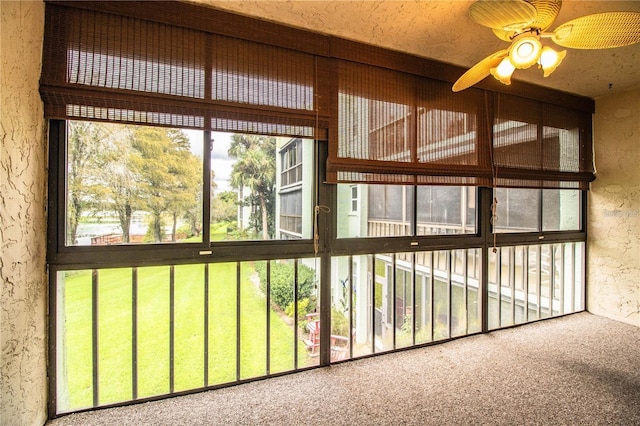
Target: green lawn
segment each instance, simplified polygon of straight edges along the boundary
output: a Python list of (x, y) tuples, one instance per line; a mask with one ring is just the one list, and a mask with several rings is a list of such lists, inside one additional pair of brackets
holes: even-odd
[[(204, 376), (204, 320), (205, 314), (204, 265), (175, 266), (174, 307), (174, 391), (197, 388), (236, 380), (237, 334), (239, 316), (240, 348), (240, 379), (267, 375), (267, 314), (266, 299), (252, 279), (255, 267), (249, 262), (241, 264), (240, 295), (240, 311), (238, 316), (237, 307), (236, 263), (209, 265), (209, 318), (208, 383)], [(99, 270), (98, 305), (99, 405), (132, 399), (132, 268)], [(138, 398), (170, 393), (170, 267), (139, 267), (137, 306)], [(63, 310), (65, 322), (65, 350), (61, 351), (67, 362), (59, 363), (58, 379), (61, 410), (93, 406), (91, 331), (91, 271), (65, 272)], [(279, 314), (269, 309), (270, 373), (294, 369), (294, 350), (295, 330)], [(301, 341), (298, 345), (298, 365), (303, 366), (315, 361), (307, 356)]]

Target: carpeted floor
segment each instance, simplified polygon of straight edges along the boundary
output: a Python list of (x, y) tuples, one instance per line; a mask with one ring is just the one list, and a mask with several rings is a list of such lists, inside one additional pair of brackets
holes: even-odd
[(299, 425), (322, 424), (351, 425), (451, 425), (455, 424), (546, 425), (640, 425), (640, 328), (585, 313), (573, 315), (514, 328), (460, 339), (438, 345), (343, 363), (338, 365), (191, 395), (124, 407), (68, 415), (49, 422), (50, 426), (81, 425)]

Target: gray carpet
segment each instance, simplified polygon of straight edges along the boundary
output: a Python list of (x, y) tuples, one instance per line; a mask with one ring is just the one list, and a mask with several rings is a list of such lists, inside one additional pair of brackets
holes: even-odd
[(640, 328), (585, 313), (582, 313), (510, 329), (464, 338), (438, 345), (343, 363), (338, 365), (197, 394), (123, 407), (69, 415), (49, 422), (50, 426), (79, 425), (295, 425), (320, 424), (355, 425), (449, 425), (453, 424), (550, 425), (595, 425), (599, 424), (640, 425)]

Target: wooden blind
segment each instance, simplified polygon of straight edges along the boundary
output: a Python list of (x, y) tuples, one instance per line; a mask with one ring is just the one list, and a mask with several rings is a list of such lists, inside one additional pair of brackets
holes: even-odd
[(111, 121), (209, 130), (307, 137), (329, 139), (328, 182), (349, 182), (573, 188), (586, 188), (593, 177), (591, 152), (591, 100), (516, 82), (511, 86), (483, 84), (455, 94), (450, 89), (460, 70), (454, 67), (405, 54), (265, 22), (181, 2), (133, 2), (81, 2), (47, 1), (41, 92), (47, 118)]
[(452, 92), (448, 83), (373, 66), (340, 60), (338, 80), (338, 139), (333, 141), (328, 164), (329, 179), (338, 182), (362, 182), (426, 184), (447, 181), (463, 182), (467, 184), (479, 184), (489, 178), (491, 174), (487, 144), (480, 141), (487, 137), (486, 124), (481, 121), (484, 102), (483, 92), (473, 89), (459, 93)]
[(314, 137), (319, 129), (327, 129), (327, 119), (319, 122), (315, 103), (316, 59), (313, 54), (154, 21), (65, 5), (47, 4), (41, 92), (47, 118), (101, 120), (208, 130), (256, 132), (284, 135)]
[(514, 187), (529, 187), (585, 189), (593, 178), (591, 147), (590, 118), (583, 113), (541, 102), (508, 95), (501, 94), (496, 96), (495, 114), (493, 121), (493, 161), (497, 186)]
[(503, 186), (547, 188), (586, 188), (593, 178), (591, 158), (590, 114), (534, 100), (474, 89), (453, 94), (450, 83), (379, 67), (340, 60), (338, 68), (338, 89), (337, 106), (338, 138), (331, 141), (328, 163), (328, 180), (332, 182), (446, 185)]

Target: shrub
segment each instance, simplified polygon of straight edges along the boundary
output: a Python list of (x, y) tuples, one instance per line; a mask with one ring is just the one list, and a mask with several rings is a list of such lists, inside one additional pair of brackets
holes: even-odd
[[(270, 291), (272, 304), (284, 311), (288, 306), (293, 304), (294, 266), (293, 262), (281, 261), (271, 261)], [(298, 300), (310, 298), (314, 291), (315, 287), (315, 271), (299, 262), (298, 267)], [(266, 262), (257, 262), (255, 268), (260, 280), (260, 288), (266, 295)]]

